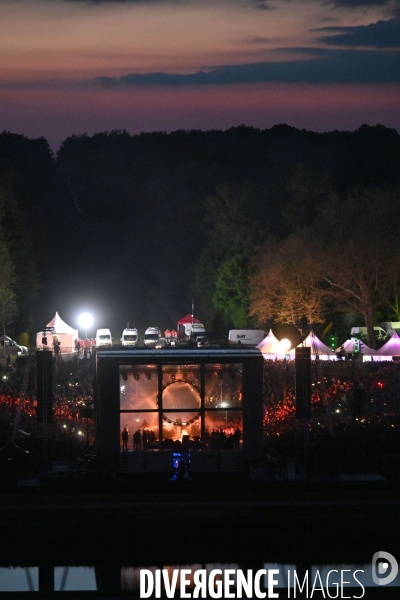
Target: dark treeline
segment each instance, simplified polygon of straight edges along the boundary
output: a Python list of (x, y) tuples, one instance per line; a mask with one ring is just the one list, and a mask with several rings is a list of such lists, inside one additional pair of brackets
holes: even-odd
[[(54, 157), (45, 139), (31, 140), (23, 136), (5, 132), (0, 135), (0, 220), (1, 240), (13, 264), (13, 278), (9, 281), (19, 313), (11, 305), (8, 328), (32, 333), (51, 319), (56, 310), (73, 326), (81, 309), (93, 311), (97, 327), (111, 327), (116, 339), (127, 322), (142, 329), (150, 325), (169, 327), (190, 310), (193, 295), (195, 299), (195, 312), (211, 330), (222, 332), (230, 325), (248, 321), (248, 279), (253, 258), (271, 234), (279, 241), (296, 229), (311, 225), (317, 207), (333, 194), (343, 198), (351, 191), (369, 189), (390, 192), (399, 188), (400, 138), (396, 131), (381, 126), (371, 127), (365, 125), (355, 132), (314, 133), (280, 124), (266, 131), (243, 126), (223, 131), (182, 131), (133, 135), (121, 131), (69, 137)], [(232, 272), (241, 274), (242, 285), (230, 286)]]

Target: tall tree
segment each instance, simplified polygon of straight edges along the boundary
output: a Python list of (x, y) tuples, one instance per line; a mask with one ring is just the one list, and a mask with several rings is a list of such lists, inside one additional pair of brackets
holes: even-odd
[(305, 318), (309, 324), (323, 322), (325, 318), (327, 299), (327, 291), (323, 281), (323, 274), (315, 239), (312, 246), (306, 232), (300, 231), (279, 243), (271, 240), (265, 248), (259, 269), (251, 279), (251, 305), (250, 314), (254, 315), (260, 323), (273, 319), (279, 322), (296, 324)]
[(2, 334), (6, 335), (7, 328), (13, 321), (17, 314), (17, 307), (15, 291), (17, 282), (17, 280), (7, 246), (0, 238), (0, 313), (2, 329)]
[(324, 279), (328, 285), (330, 294), (342, 307), (347, 306), (362, 315), (368, 332), (368, 344), (375, 348), (374, 327), (374, 312), (388, 302), (393, 292), (393, 272), (400, 263), (400, 239), (397, 225), (399, 221), (397, 195), (390, 195), (380, 191), (363, 191), (351, 194), (344, 200), (333, 196), (328, 202), (321, 206), (315, 225), (319, 238), (324, 241), (324, 250), (319, 257), (324, 273)]
[(303, 164), (298, 164), (288, 182), (287, 187), (287, 191), (289, 198), (289, 202), (285, 207), (282, 213), (285, 224), (289, 231), (294, 231), (311, 225), (315, 217), (316, 211), (316, 206), (327, 200), (332, 189), (332, 185), (328, 174), (321, 174)]
[(243, 256), (235, 255), (224, 260), (221, 264), (218, 269), (213, 298), (213, 304), (216, 309), (220, 311), (226, 323), (231, 324), (236, 328), (243, 328), (247, 326), (248, 322), (248, 309), (249, 299), (248, 276), (248, 266)]
[(252, 279), (251, 313), (261, 321), (272, 317), (279, 321), (294, 323), (304, 317), (310, 322), (322, 322), (328, 309), (347, 311), (350, 309), (363, 317), (368, 333), (368, 345), (375, 347), (374, 328), (374, 315), (379, 308), (389, 304), (395, 311), (400, 281), (400, 236), (397, 225), (400, 220), (400, 207), (397, 193), (389, 193), (378, 190), (355, 191), (344, 198), (334, 195), (319, 207), (313, 225), (298, 231), (274, 246), (270, 243), (264, 254), (259, 270)]
[(200, 257), (196, 270), (194, 287), (196, 296), (200, 298), (199, 305), (206, 317), (202, 319), (211, 322), (218, 312), (222, 317), (226, 326), (234, 325), (244, 327), (248, 322), (248, 281), (253, 256), (259, 237), (255, 223), (246, 216), (246, 193), (226, 184), (217, 187), (215, 195), (206, 199), (206, 220), (210, 225), (207, 243)]

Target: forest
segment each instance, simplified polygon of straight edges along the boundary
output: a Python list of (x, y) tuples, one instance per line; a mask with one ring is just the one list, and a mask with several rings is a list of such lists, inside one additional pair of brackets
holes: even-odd
[(382, 320), (399, 320), (400, 251), (399, 234), (400, 135), (392, 128), (364, 125), (354, 132), (338, 131), (319, 133), (280, 125), (264, 130), (243, 126), (221, 131), (183, 131), (134, 134), (117, 131), (67, 137), (55, 156), (44, 138), (32, 139), (8, 132), (0, 133), (0, 306), (3, 331), (27, 341), (58, 312), (69, 324), (76, 326), (78, 313), (88, 309), (95, 317), (95, 327), (110, 327), (116, 339), (128, 322), (142, 333), (147, 326), (171, 327), (190, 310), (194, 298), (195, 316), (201, 319), (214, 340), (225, 340), (229, 327), (289, 327), (305, 319), (321, 333), (331, 321), (336, 335), (344, 339), (352, 325), (372, 325)]

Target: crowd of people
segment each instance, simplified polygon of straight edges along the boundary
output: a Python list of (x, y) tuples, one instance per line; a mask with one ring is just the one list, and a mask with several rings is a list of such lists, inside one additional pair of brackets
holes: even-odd
[(179, 335), (177, 331), (173, 329), (173, 330), (166, 329), (164, 335), (165, 335), (165, 339), (168, 340), (173, 339), (178, 340)]
[[(75, 453), (79, 454), (86, 445), (94, 441), (94, 425), (92, 412), (85, 410), (93, 406), (93, 356), (89, 354), (85, 360), (83, 355), (75, 355), (72, 360), (61, 360), (55, 355), (53, 359), (53, 403), (52, 416), (46, 425), (47, 433), (50, 437), (53, 455), (61, 457)], [(35, 438), (43, 436), (43, 425), (37, 421), (36, 376), (35, 364), (29, 356), (20, 356), (13, 362), (0, 366), (0, 446), (3, 447), (9, 441), (18, 414), (19, 423), (17, 444), (33, 444)]]
[[(334, 428), (338, 434), (350, 427), (361, 426), (366, 427), (371, 424), (384, 423), (390, 420), (395, 428), (400, 418), (400, 364), (396, 362), (351, 364), (346, 362), (336, 363), (315, 361), (312, 365), (310, 426), (313, 430)], [(295, 367), (280, 361), (266, 361), (264, 385), (264, 427), (266, 434), (279, 436), (299, 430), (301, 425), (296, 417), (296, 400)]]
[(79, 338), (74, 340), (74, 344), (75, 352), (78, 354), (82, 353), (86, 355), (90, 353), (94, 350), (95, 346), (95, 340), (94, 338), (88, 339), (90, 338), (81, 339)]
[[(153, 429), (145, 428), (144, 427), (142, 431), (139, 427), (132, 435), (132, 450), (137, 451), (145, 449), (156, 443), (157, 441), (156, 435)], [(124, 427), (121, 433), (122, 449), (126, 451), (129, 449), (129, 441), (130, 433), (127, 427)]]
[[(239, 449), (242, 435), (243, 423), (237, 424), (229, 423), (226, 428), (213, 428), (210, 432), (206, 427), (204, 435), (204, 442), (205, 448), (213, 449), (226, 448)], [(156, 435), (153, 429), (145, 428), (140, 428), (136, 429), (132, 436), (132, 445), (130, 445), (130, 432), (128, 427), (124, 427), (121, 432), (121, 447), (122, 451), (126, 451), (130, 450), (137, 451), (144, 450), (150, 447), (154, 447), (158, 442)], [(201, 436), (194, 436), (191, 441), (193, 446), (197, 448), (202, 448)], [(167, 447), (169, 440), (164, 440), (163, 442)]]
[[(393, 440), (400, 425), (400, 362), (360, 363), (353, 361), (319, 363), (315, 360), (312, 365), (312, 381), (311, 410), (309, 429), (311, 433), (335, 432), (336, 438), (358, 429), (364, 437), (381, 434), (387, 439)], [(91, 410), (93, 406), (93, 354), (78, 351), (71, 361), (53, 359), (53, 371), (54, 400), (53, 405), (53, 423), (48, 426), (62, 436), (76, 436), (77, 432), (83, 431), (80, 441), (92, 442), (94, 428)], [(303, 426), (300, 419), (296, 419), (295, 366), (279, 361), (265, 361), (264, 384), (264, 410), (263, 423), (265, 439), (289, 439), (300, 433)], [(35, 373), (31, 372), (26, 392), (21, 400), (22, 385), (29, 357), (18, 357), (15, 361), (0, 367), (0, 441), (6, 439), (11, 433), (17, 410), (21, 407), (21, 430), (34, 434), (42, 430), (36, 423)], [(205, 439), (206, 446), (210, 445), (212, 439), (237, 440), (242, 426), (234, 420), (234, 413), (225, 423), (216, 423), (214, 429), (210, 426)], [(144, 450), (155, 442), (155, 432), (145, 427), (137, 431), (128, 432), (128, 449)]]

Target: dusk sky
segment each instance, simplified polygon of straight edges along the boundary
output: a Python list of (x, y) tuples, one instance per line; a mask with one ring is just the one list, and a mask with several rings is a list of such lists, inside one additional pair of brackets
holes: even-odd
[(242, 124), (265, 128), (281, 123), (319, 131), (338, 129), (354, 130), (364, 123), (372, 125), (379, 123), (400, 130), (400, 0), (62, 0), (0, 0), (0, 129), (35, 137), (45, 136), (55, 151), (68, 135), (120, 129), (134, 133), (159, 130), (225, 128)]

